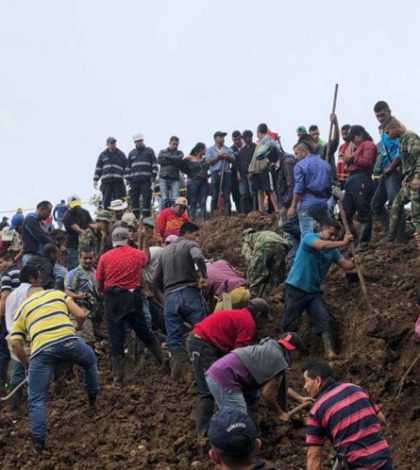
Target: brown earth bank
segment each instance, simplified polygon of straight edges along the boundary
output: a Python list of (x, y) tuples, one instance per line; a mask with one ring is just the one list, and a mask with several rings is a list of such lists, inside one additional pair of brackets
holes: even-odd
[[(105, 354), (99, 357), (100, 379), (102, 388), (98, 401), (98, 412), (94, 418), (85, 417), (86, 399), (79, 380), (75, 380), (58, 392), (51, 383), (48, 404), (48, 449), (41, 458), (33, 457), (30, 452), (26, 411), (21, 417), (10, 412), (6, 404), (0, 411), (0, 468), (79, 469), (204, 469), (214, 469), (207, 456), (208, 444), (205, 439), (197, 439), (194, 428), (195, 388), (188, 360), (185, 355), (184, 379), (181, 384), (175, 384), (158, 369), (150, 357), (143, 357), (138, 365), (129, 371), (124, 389), (116, 389), (112, 385), (108, 359)], [(330, 271), (325, 287), (325, 298), (333, 316), (340, 357), (334, 364), (338, 378), (360, 384), (371, 392), (374, 401), (380, 405), (388, 420), (384, 432), (391, 447), (397, 469), (418, 469), (420, 433), (420, 367), (416, 367), (410, 374), (400, 395), (396, 397), (399, 381), (420, 349), (412, 333), (417, 314), (415, 306), (415, 284), (419, 277), (419, 256), (413, 245), (395, 247), (377, 246), (361, 255), (366, 276), (371, 307), (364, 302), (357, 282), (348, 282), (345, 276), (335, 268)], [(236, 216), (206, 221), (202, 227), (202, 245), (207, 258), (225, 258), (244, 272), (245, 266), (241, 253), (241, 231), (251, 225), (259, 229), (275, 229), (278, 223), (274, 217), (252, 214), (247, 217)], [(291, 425), (282, 424), (261, 407), (262, 457), (278, 469), (305, 469), (305, 431), (303, 419)], [(299, 330), (310, 349), (308, 356), (295, 358), (290, 371), (291, 386), (303, 393), (301, 367), (308, 358), (322, 357), (322, 346), (319, 339), (312, 334), (309, 321), (305, 317)], [(267, 296), (273, 311), (273, 321), (265, 327), (262, 336), (279, 334), (283, 308), (281, 287), (270, 290)], [(333, 450), (327, 446), (325, 468), (332, 468)]]

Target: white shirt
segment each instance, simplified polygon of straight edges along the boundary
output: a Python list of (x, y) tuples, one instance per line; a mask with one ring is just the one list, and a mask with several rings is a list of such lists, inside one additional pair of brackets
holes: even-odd
[(27, 294), (28, 290), (32, 285), (28, 283), (21, 283), (19, 287), (13, 290), (7, 298), (5, 306), (5, 316), (6, 328), (9, 333), (12, 327), (13, 319), (15, 314), (18, 310), (20, 306), (27, 298)]

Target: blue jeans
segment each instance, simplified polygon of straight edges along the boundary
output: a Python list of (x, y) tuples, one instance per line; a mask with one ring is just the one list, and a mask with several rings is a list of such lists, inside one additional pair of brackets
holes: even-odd
[(30, 359), (28, 375), (29, 413), (32, 437), (36, 439), (45, 439), (47, 434), (46, 411), (46, 403), (48, 387), (53, 371), (54, 366), (61, 362), (68, 362), (77, 364), (83, 368), (83, 383), (85, 391), (89, 394), (98, 393), (99, 387), (97, 365), (96, 357), (92, 349), (81, 339), (77, 338), (70, 338), (57, 344), (52, 345), (43, 350)]
[(219, 409), (226, 407), (231, 407), (237, 409), (247, 415), (248, 407), (253, 407), (258, 403), (259, 399), (259, 394), (258, 390), (250, 391), (246, 394), (242, 392), (233, 392), (229, 390), (225, 390), (210, 377), (206, 376), (207, 385), (214, 398)]
[(379, 216), (388, 213), (385, 205), (388, 201), (388, 207), (390, 208), (401, 187), (402, 181), (402, 177), (400, 171), (394, 171), (394, 172), (385, 177), (381, 178), (378, 184), (372, 199), (371, 205), (374, 215)]
[(302, 237), (308, 233), (314, 232), (324, 221), (331, 219), (329, 214), (328, 207), (327, 206), (318, 208), (310, 209), (302, 209), (298, 210), (298, 216), (300, 229)]
[(6, 338), (7, 334), (6, 325), (4, 315), (0, 322), (0, 390), (4, 387), (7, 379), (7, 375), (8, 367), (10, 359), (10, 355)]
[(67, 263), (67, 268), (69, 271), (76, 268), (79, 264), (79, 253), (78, 248), (72, 247), (68, 247), (67, 250), (68, 250)]
[(239, 183), (239, 189), (241, 205), (241, 212), (246, 214), (253, 210), (253, 198), (255, 195), (252, 189), (251, 184), (251, 180), (247, 177), (240, 180)]
[(225, 215), (229, 215), (231, 211), (230, 192), (231, 194), (231, 176), (230, 172), (225, 172), (223, 175), (223, 179), (221, 182), (221, 173), (217, 172), (211, 172), (211, 209), (212, 211), (216, 210), (218, 205), (220, 192), (220, 185), (222, 185), (221, 192), (223, 196), (224, 202), (224, 211)]
[(164, 317), (167, 334), (168, 348), (177, 348), (182, 347), (184, 328), (184, 321), (194, 325), (205, 318), (207, 311), (206, 305), (203, 297), (200, 291), (197, 287), (186, 287), (166, 295), (164, 306)]
[(197, 204), (199, 204), (201, 217), (205, 221), (207, 209), (206, 208), (208, 192), (208, 181), (206, 180), (198, 181), (200, 180), (189, 180), (187, 183), (187, 196), (189, 201), (190, 207), (190, 216), (192, 221), (194, 221), (196, 216)]
[(13, 359), (11, 360), (12, 368), (12, 372), (10, 382), (11, 389), (13, 389), (22, 382), (25, 378), (26, 372), (25, 374), (25, 369), (22, 363)]
[(179, 197), (179, 192), (180, 184), (179, 179), (175, 180), (171, 179), (166, 179), (160, 178), (160, 191), (161, 195), (160, 206), (160, 210), (172, 206), (176, 198)]
[(285, 220), (279, 224), (281, 230), (285, 233), (285, 238), (291, 245), (291, 247), (287, 254), (287, 264), (289, 269), (293, 263), (296, 253), (300, 243), (301, 234), (300, 231), (299, 220), (297, 216), (293, 217), (293, 218)]

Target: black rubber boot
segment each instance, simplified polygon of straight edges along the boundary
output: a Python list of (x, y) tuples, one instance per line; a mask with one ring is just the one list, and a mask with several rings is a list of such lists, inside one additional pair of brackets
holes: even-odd
[(361, 226), (359, 238), (357, 249), (356, 251), (364, 251), (368, 248), (371, 237), (372, 229), (372, 221), (360, 225)]
[(23, 394), (23, 389), (21, 388), (11, 397), (10, 402), (12, 411), (14, 411), (18, 412), (21, 410)]
[(200, 400), (197, 404), (196, 413), (196, 430), (199, 436), (206, 436), (211, 418), (213, 414), (214, 410), (214, 400), (210, 398), (211, 399), (204, 399)]
[(96, 413), (96, 405), (97, 393), (90, 393), (92, 394), (88, 394), (88, 398), (89, 406), (86, 414), (87, 414), (88, 417), (93, 417)]
[(164, 358), (163, 352), (161, 348), (160, 344), (155, 334), (153, 334), (155, 339), (156, 340), (152, 343), (147, 345), (147, 347), (151, 353), (152, 353), (160, 367), (163, 364)]
[(382, 225), (385, 236), (387, 235), (389, 231), (389, 227), (390, 219), (389, 215), (387, 211), (386, 211), (379, 215), (378, 214), (378, 219), (381, 224)]
[(179, 380), (180, 380), (182, 373), (182, 348), (170, 348), (169, 351), (169, 355), (171, 374), (170, 373), (171, 379), (178, 381)]
[(38, 456), (42, 455), (44, 450), (45, 450), (45, 440), (43, 439), (32, 438), (32, 451), (34, 455)]
[(111, 360), (112, 366), (112, 372), (113, 376), (114, 384), (118, 386), (123, 386), (124, 376), (125, 358), (122, 356), (112, 356)]
[(325, 332), (321, 334), (323, 342), (327, 360), (334, 360), (338, 358), (338, 356), (335, 351), (334, 346), (334, 342), (332, 336), (330, 332)]

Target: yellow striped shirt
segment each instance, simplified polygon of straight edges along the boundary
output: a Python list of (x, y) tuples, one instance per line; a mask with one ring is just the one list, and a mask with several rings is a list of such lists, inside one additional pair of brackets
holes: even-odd
[(26, 301), (22, 303), (19, 309), (15, 314), (10, 335), (10, 340), (18, 340), (22, 342), (28, 337), (31, 344), (31, 357), (38, 353), (50, 345), (55, 344), (72, 337), (76, 337), (76, 333), (68, 312), (67, 303), (70, 298), (66, 296), (63, 292), (56, 290), (48, 290), (34, 293)]

